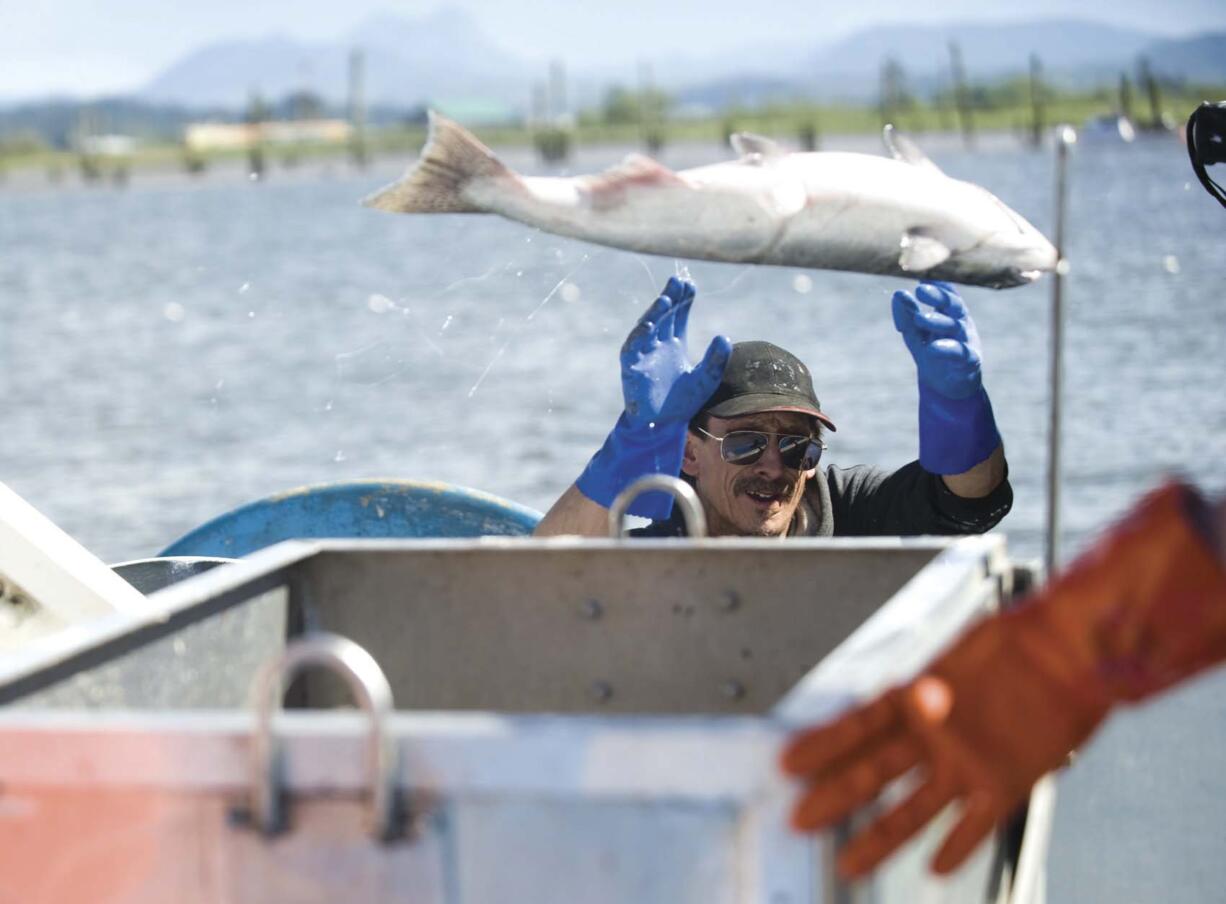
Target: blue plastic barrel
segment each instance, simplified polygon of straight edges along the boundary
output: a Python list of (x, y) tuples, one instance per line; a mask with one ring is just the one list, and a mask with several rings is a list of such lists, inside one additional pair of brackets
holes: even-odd
[(459, 538), (492, 535), (529, 535), (542, 516), (539, 512), (489, 494), (450, 484), (395, 480), (374, 481), (340, 482), (302, 487), (252, 502), (220, 516), (195, 529), (165, 548), (159, 556), (202, 556), (236, 558), (287, 539), (336, 538)]

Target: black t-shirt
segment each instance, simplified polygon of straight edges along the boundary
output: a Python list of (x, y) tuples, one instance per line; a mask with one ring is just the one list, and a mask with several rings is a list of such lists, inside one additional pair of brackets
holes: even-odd
[[(1012, 509), (1013, 493), (1007, 478), (986, 497), (971, 499), (960, 497), (951, 492), (939, 476), (924, 470), (917, 460), (893, 472), (863, 465), (846, 468), (829, 467), (822, 470), (819, 477), (807, 483), (804, 497), (788, 535), (805, 536), (899, 536), (976, 534), (986, 532), (997, 524)], [(633, 537), (672, 537), (685, 535), (684, 522), (679, 509), (675, 506), (670, 517), (630, 531)]]

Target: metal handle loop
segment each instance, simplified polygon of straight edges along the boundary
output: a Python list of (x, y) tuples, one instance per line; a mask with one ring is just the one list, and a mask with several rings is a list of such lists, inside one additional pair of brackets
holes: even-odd
[(314, 666), (323, 666), (344, 679), (355, 701), (369, 716), (369, 781), (372, 833), (379, 841), (393, 836), (395, 785), (395, 750), (390, 740), (386, 723), (393, 710), (392, 692), (384, 673), (371, 655), (363, 648), (347, 638), (324, 632), (308, 634), (290, 643), (281, 655), (263, 663), (253, 683), (253, 699), (256, 709), (256, 727), (252, 747), (252, 810), (256, 827), (266, 834), (275, 834), (282, 826), (280, 784), (281, 742), (271, 729), (274, 713), (279, 710), (283, 693), (304, 669)]
[(688, 536), (692, 538), (701, 538), (707, 535), (706, 521), (701, 503), (694, 489), (687, 483), (675, 477), (662, 474), (650, 474), (636, 480), (616, 496), (609, 510), (608, 525), (609, 535), (615, 538), (625, 536), (627, 532), (624, 522), (630, 503), (642, 493), (648, 491), (662, 491), (670, 494), (681, 508)]

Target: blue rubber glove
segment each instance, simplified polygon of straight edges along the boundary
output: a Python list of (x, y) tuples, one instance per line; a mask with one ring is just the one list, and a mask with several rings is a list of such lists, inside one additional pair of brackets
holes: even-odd
[[(1001, 442), (987, 393), (982, 386), (981, 349), (978, 333), (963, 300), (951, 285), (941, 282), (920, 283), (914, 296), (904, 290), (893, 293), (893, 319), (916, 363), (919, 387), (919, 431), (920, 465), (935, 474), (959, 474), (987, 459)], [(934, 310), (922, 311), (919, 301), (931, 306)]]
[[(688, 319), (695, 292), (693, 283), (674, 276), (628, 336), (620, 352), (622, 383), (625, 409), (600, 450), (595, 454), (575, 484), (586, 497), (607, 508), (624, 488), (643, 475), (659, 473), (677, 476), (680, 472), (688, 424), (718, 387), (732, 347), (727, 337), (715, 336), (698, 366), (691, 366), (685, 344)], [(629, 508), (629, 513), (659, 521), (670, 516), (673, 498), (665, 493), (642, 493)]]

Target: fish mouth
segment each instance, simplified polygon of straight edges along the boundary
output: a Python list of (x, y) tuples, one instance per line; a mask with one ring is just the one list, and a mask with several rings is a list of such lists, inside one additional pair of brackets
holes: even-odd
[(1027, 285), (1039, 279), (1045, 271), (1037, 269), (1023, 270), (1015, 267), (1006, 269), (999, 279), (988, 283), (988, 287), (994, 289), (1002, 289), (1013, 288)]
[(1014, 265), (1004, 270), (1007, 281), (1005, 287), (1020, 286), (1035, 282), (1045, 273), (1057, 271), (1059, 265), (1055, 248), (1050, 245), (1039, 253), (1028, 255)]
[[(1056, 250), (1044, 237), (1038, 236), (1039, 241), (1032, 245), (1020, 248), (1007, 246), (999, 251), (1004, 260), (991, 261), (990, 254), (983, 254), (977, 261), (972, 257), (963, 263), (971, 270), (977, 269), (976, 264), (980, 266), (987, 265), (976, 280), (973, 276), (969, 281), (995, 289), (1005, 289), (1024, 286), (1036, 281), (1045, 273), (1055, 271), (1058, 263)], [(985, 252), (994, 246), (986, 241), (983, 245)]]

